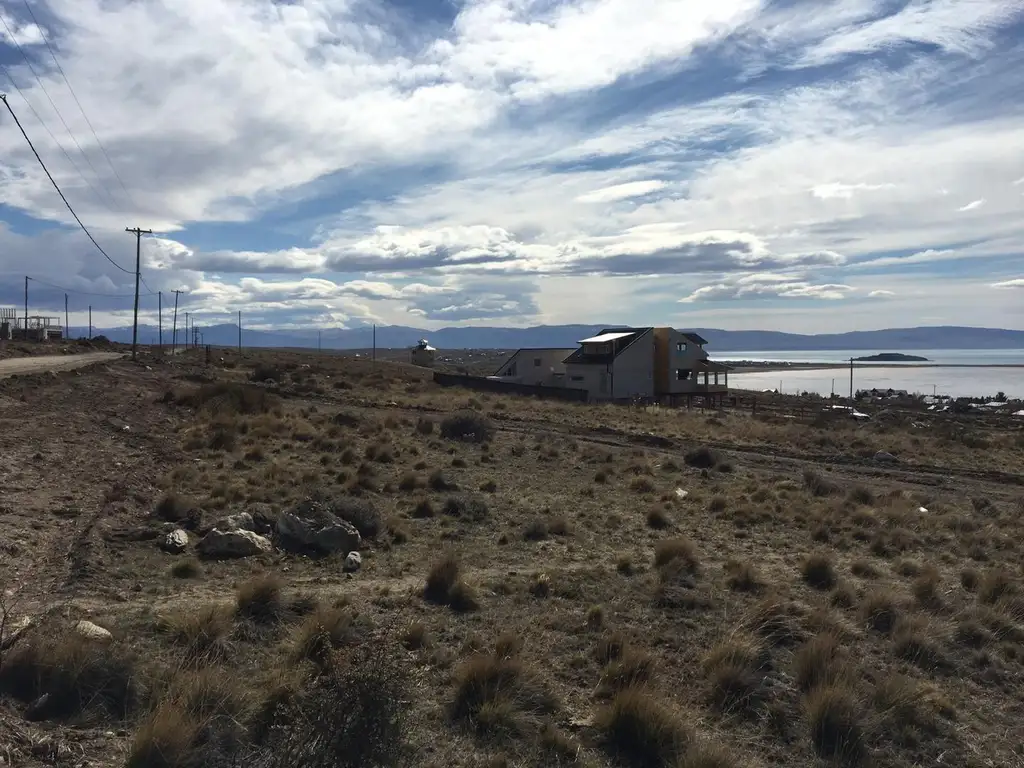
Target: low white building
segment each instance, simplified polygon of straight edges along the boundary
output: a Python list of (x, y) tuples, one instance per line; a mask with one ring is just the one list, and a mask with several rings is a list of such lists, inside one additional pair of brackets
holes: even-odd
[(565, 348), (524, 348), (518, 350), (503, 362), (494, 375), (498, 378), (520, 384), (536, 386), (565, 386), (565, 375), (566, 371), (565, 360), (574, 350)]

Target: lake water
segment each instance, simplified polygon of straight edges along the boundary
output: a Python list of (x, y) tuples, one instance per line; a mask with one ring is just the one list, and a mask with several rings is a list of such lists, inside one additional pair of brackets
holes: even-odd
[[(902, 353), (928, 358), (930, 364), (888, 363), (882, 367), (854, 365), (854, 389), (899, 389), (914, 393), (972, 397), (994, 395), (1000, 391), (1012, 398), (1024, 398), (1024, 367), (957, 367), (962, 366), (1024, 366), (1024, 350), (898, 350)], [(849, 369), (830, 369), (825, 370), (797, 370), (733, 374), (729, 376), (730, 387), (755, 390), (777, 389), (781, 386), (783, 393), (814, 392), (827, 396), (833, 391), (843, 396), (849, 392)], [(822, 363), (843, 363), (854, 357), (872, 355), (874, 351), (856, 350), (824, 350), (826, 351), (768, 352), (748, 351), (719, 353), (716, 357), (723, 360), (744, 361)]]

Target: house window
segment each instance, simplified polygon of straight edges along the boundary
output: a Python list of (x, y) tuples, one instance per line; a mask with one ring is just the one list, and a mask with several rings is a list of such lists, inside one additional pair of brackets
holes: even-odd
[(577, 375), (574, 375), (569, 378), (573, 381), (583, 381), (585, 377)]
[(534, 358), (534, 367), (540, 367), (542, 362), (542, 358)]
[(689, 381), (692, 373), (691, 369), (676, 369), (675, 373), (677, 381)]
[(676, 351), (679, 352), (685, 352), (686, 350), (686, 342), (677, 342), (676, 347)]
[(514, 363), (507, 367), (506, 374), (507, 376), (511, 376), (513, 377), (517, 375), (517, 368), (515, 363)]

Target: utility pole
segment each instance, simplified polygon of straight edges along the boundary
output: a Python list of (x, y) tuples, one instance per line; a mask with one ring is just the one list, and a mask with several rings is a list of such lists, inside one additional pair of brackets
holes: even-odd
[(89, 304), (88, 310), (89, 322), (89, 326), (88, 337), (91, 341), (92, 333), (92, 308)]
[(133, 329), (132, 354), (132, 361), (136, 360), (137, 348), (138, 315), (139, 295), (139, 287), (141, 272), (141, 238), (142, 234), (152, 234), (152, 230), (146, 230), (136, 227), (134, 228), (126, 228), (126, 232), (135, 234), (137, 241), (136, 268), (135, 273), (135, 287), (134, 306)]
[(318, 341), (318, 353), (322, 351), (321, 342), (321, 332), (319, 329), (317, 333)]
[(238, 349), (239, 359), (242, 355), (242, 330), (241, 315), (241, 311), (238, 311)]
[(24, 305), (24, 311), (25, 309), (24, 319), (25, 341), (28, 341), (28, 289), (29, 277), (25, 276)]
[(162, 292), (158, 290), (158, 344), (161, 354), (163, 353), (162, 326)]
[(179, 290), (175, 290), (175, 298), (172, 331), (172, 357), (176, 352), (176, 325), (178, 301)]
[(189, 321), (190, 313), (186, 311), (185, 314), (185, 349), (187, 350), (189, 347)]
[(372, 326), (372, 362), (375, 362), (376, 358), (376, 327), (374, 323)]
[(851, 357), (850, 360), (850, 394), (849, 396), (852, 404), (854, 397), (854, 358)]
[(65, 315), (64, 338), (66, 340), (70, 340), (69, 312), (68, 311), (68, 295), (69, 294), (65, 293)]

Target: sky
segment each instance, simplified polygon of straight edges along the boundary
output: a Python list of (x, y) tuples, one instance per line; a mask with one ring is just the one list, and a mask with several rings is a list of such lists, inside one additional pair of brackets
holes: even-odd
[(1024, 0), (0, 0), (0, 89), (61, 190), (113, 265), (75, 223), (7, 110), (0, 104), (0, 305), (23, 307), (25, 276), (29, 275), (29, 314), (63, 315), (65, 291), (74, 327), (91, 305), (97, 327), (130, 323), (136, 240), (125, 227), (152, 229), (141, 241), (141, 319), (155, 321), (159, 291), (167, 320), (175, 299), (202, 324), (229, 321), (241, 310), (245, 327), (308, 328), (389, 324), (431, 329), (454, 325), (522, 326), (581, 323), (825, 332), (933, 325), (1024, 328)]

